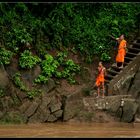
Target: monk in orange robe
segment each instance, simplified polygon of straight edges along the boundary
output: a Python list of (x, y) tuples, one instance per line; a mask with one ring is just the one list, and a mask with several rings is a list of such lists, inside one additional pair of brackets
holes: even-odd
[(98, 90), (98, 94), (97, 99), (100, 95), (100, 88), (102, 85), (103, 94), (102, 95), (103, 99), (105, 95), (104, 96), (105, 91), (104, 84), (105, 78), (104, 78), (106, 73), (106, 69), (103, 65), (102, 62), (99, 62), (98, 71), (98, 76), (97, 76), (95, 85), (97, 86)]
[(121, 66), (118, 68), (123, 68), (124, 60), (124, 58), (126, 54), (126, 46), (127, 42), (128, 41), (124, 40), (124, 35), (121, 35), (120, 37), (115, 40), (117, 40), (119, 45), (118, 48), (118, 53), (116, 57), (116, 63), (117, 67), (120, 62)]

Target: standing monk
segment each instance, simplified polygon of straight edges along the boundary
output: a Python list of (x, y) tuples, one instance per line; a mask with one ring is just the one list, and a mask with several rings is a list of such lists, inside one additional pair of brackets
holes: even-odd
[(122, 34), (119, 38), (115, 38), (111, 36), (113, 40), (114, 38), (117, 42), (118, 46), (118, 52), (116, 58), (116, 66), (119, 66), (119, 68), (123, 68), (124, 60), (124, 58), (126, 54), (126, 46), (127, 42), (128, 41), (124, 40), (124, 35)]
[(116, 63), (118, 67), (119, 62), (121, 64), (120, 68), (123, 68), (124, 62), (124, 58), (126, 54), (126, 43), (127, 43), (125, 39), (124, 41), (124, 35), (121, 35), (117, 40), (119, 45), (118, 49), (118, 53), (116, 57)]
[(98, 76), (97, 76), (95, 85), (97, 86), (98, 90), (98, 94), (97, 99), (100, 95), (100, 88), (102, 85), (102, 89), (103, 93), (102, 95), (103, 99), (105, 95), (104, 96), (105, 90), (104, 83), (105, 79), (104, 78), (106, 73), (106, 69), (103, 65), (102, 62), (99, 62), (98, 69)]
[(116, 57), (116, 65), (120, 67), (118, 68), (123, 68), (124, 60), (124, 58), (126, 54), (126, 43), (127, 43), (125, 39), (124, 41), (124, 35), (123, 34), (118, 38), (116, 38), (116, 40), (118, 43), (118, 53)]

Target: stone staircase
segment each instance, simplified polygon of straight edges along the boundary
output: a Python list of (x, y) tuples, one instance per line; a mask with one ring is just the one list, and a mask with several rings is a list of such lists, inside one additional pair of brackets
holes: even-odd
[(139, 67), (140, 61), (140, 37), (139, 37), (135, 39), (133, 43), (129, 46), (127, 46), (128, 51), (127, 52), (125, 58), (124, 67), (125, 68), (121, 69), (115, 66), (115, 64), (114, 64), (108, 69), (107, 70), (107, 75), (105, 77), (106, 93), (107, 96), (116, 95), (121, 94), (121, 90), (123, 87), (126, 81), (132, 78), (135, 74)]

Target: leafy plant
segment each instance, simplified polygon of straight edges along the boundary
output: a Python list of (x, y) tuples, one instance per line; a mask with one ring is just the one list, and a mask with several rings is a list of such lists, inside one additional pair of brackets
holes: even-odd
[(102, 61), (108, 61), (112, 58), (106, 53), (102, 53), (101, 58)]
[(42, 67), (42, 73), (49, 78), (52, 77), (53, 74), (56, 70), (59, 65), (60, 65), (57, 60), (53, 60), (55, 59), (49, 54), (48, 54), (46, 55), (45, 56), (46, 60), (43, 60), (41, 65)]
[(36, 83), (42, 83), (46, 84), (47, 83), (49, 79), (45, 76), (40, 74), (34, 81)]
[(13, 81), (15, 85), (21, 89), (23, 91), (28, 91), (28, 90), (25, 85), (22, 81), (21, 79), (21, 75), (18, 71), (13, 77)]
[(27, 95), (29, 99), (31, 99), (35, 98), (35, 97), (40, 95), (41, 91), (36, 89), (34, 89), (32, 90), (27, 92)]
[(13, 53), (11, 51), (7, 50), (4, 48), (0, 48), (0, 58), (2, 63), (6, 65), (11, 63), (10, 62), (10, 61), (13, 55)]
[(46, 82), (50, 79), (48, 78), (51, 78), (57, 69), (58, 66), (60, 65), (57, 60), (54, 59), (53, 56), (49, 55), (51, 54), (46, 54), (45, 56), (45, 60), (44, 60), (41, 62), (42, 74), (39, 75), (35, 80), (36, 83), (48, 83)]
[(64, 66), (63, 70), (60, 72), (61, 71), (56, 71), (55, 73), (55, 77), (60, 78), (66, 78), (69, 82), (71, 84), (77, 83), (76, 82), (74, 78), (75, 74), (79, 72), (80, 70), (80, 66), (74, 63), (73, 60), (69, 59), (69, 60), (66, 61), (66, 59), (63, 63), (63, 67)]
[(61, 64), (63, 64), (64, 60), (65, 62), (65, 57), (66, 59), (68, 54), (65, 50), (65, 52), (59, 52), (56, 57), (57, 61)]
[(37, 56), (32, 55), (32, 54), (29, 50), (25, 50), (21, 55), (19, 59), (19, 64), (21, 68), (28, 68), (28, 69), (32, 68), (38, 63), (42, 60)]

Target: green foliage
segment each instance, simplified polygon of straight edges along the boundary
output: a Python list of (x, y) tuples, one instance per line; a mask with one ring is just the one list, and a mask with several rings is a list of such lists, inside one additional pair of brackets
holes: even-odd
[(86, 62), (92, 62), (94, 56), (97, 55), (101, 59), (103, 52), (108, 52), (108, 56), (112, 53), (113, 49), (111, 49), (112, 43), (107, 35), (111, 34), (116, 37), (123, 33), (128, 37), (128, 33), (134, 31), (137, 27), (138, 22), (139, 24), (138, 16), (140, 12), (140, 5), (136, 3), (90, 3), (82, 4), (70, 3), (62, 4), (64, 3), (52, 4), (46, 4), (46, 5), (38, 3), (34, 4), (19, 3), (13, 4), (2, 3), (0, 6), (0, 11), (1, 15), (0, 20), (0, 31), (1, 29), (0, 36), (1, 39), (4, 43), (6, 48), (16, 52), (27, 43), (33, 44), (33, 46), (39, 56), (39, 57), (45, 54), (46, 49), (62, 48), (62, 46), (69, 47), (73, 44), (75, 46), (74, 50), (76, 50), (80, 52), (82, 56), (84, 56)]
[(25, 50), (21, 55), (19, 59), (19, 64), (21, 68), (28, 68), (28, 69), (32, 68), (38, 63), (42, 60), (37, 56), (32, 55), (32, 54), (29, 50)]
[(31, 99), (35, 98), (35, 97), (40, 95), (41, 91), (36, 89), (29, 91), (27, 93), (28, 98)]
[(57, 60), (54, 60), (53, 56), (52, 56), (48, 54), (46, 55), (45, 56), (46, 60), (43, 60), (41, 65), (42, 67), (42, 73), (49, 78), (52, 77), (53, 73), (55, 73), (55, 71), (56, 71), (58, 66), (60, 65)]
[(103, 54), (102, 52), (101, 59), (103, 61), (109, 61), (111, 58), (108, 54), (104, 52)]
[[(46, 54), (45, 57), (46, 59), (42, 61), (41, 66), (42, 69), (42, 73), (35, 79), (35, 83), (47, 83), (49, 79), (50, 78), (54, 76), (57, 78), (65, 78), (72, 84), (73, 84), (77, 81), (74, 80), (74, 75), (80, 71), (80, 66), (74, 63), (73, 60), (69, 59), (70, 60), (64, 60), (67, 58), (67, 54), (66, 52), (62, 53), (64, 52), (59, 52), (55, 58), (49, 54)], [(62, 66), (62, 71), (58, 70), (60, 66), (61, 68)]]
[(45, 76), (41, 74), (35, 79), (35, 83), (42, 83), (46, 84), (47, 83), (49, 79)]
[[(21, 79), (21, 75), (18, 71), (13, 77), (13, 81), (16, 86), (20, 88), (20, 90), (21, 90), (25, 92), (26, 92), (27, 96), (29, 99), (33, 99), (35, 97), (40, 95), (41, 91), (36, 89), (30, 90), (28, 89), (22, 81)], [(14, 101), (16, 102), (17, 100), (15, 97)]]
[[(75, 44), (77, 50), (81, 52), (81, 54), (85, 56), (85, 60), (88, 62), (92, 62), (92, 56), (94, 55), (98, 55), (101, 59), (103, 51), (108, 52), (109, 52), (109, 56), (111, 52), (112, 54), (111, 43), (110, 38), (107, 36), (110, 34), (114, 35), (116, 37), (123, 33), (127, 36), (128, 36), (128, 32), (129, 32), (133, 31), (136, 27), (135, 23), (136, 19), (136, 15), (139, 5), (133, 4), (134, 5), (124, 3), (118, 4), (114, 3), (104, 4), (74, 4), (68, 3), (70, 4), (58, 4), (55, 8), (49, 15), (50, 19), (49, 19), (47, 24), (54, 33), (53, 35), (51, 33), (51, 39), (53, 36), (52, 42), (52, 46), (57, 47), (65, 46), (69, 46), (71, 44)], [(107, 60), (108, 62), (108, 59), (104, 59), (105, 61)]]
[(65, 60), (65, 58), (67, 58), (68, 53), (66, 52), (59, 52), (56, 57), (57, 61), (62, 64)]
[(27, 88), (26, 88), (24, 83), (23, 83), (21, 79), (21, 75), (18, 71), (13, 77), (13, 81), (16, 86), (20, 88), (20, 90), (25, 91), (27, 91)]
[(63, 65), (64, 67), (62, 71), (60, 72), (61, 71), (56, 71), (55, 76), (58, 78), (66, 78), (69, 82), (71, 84), (77, 83), (76, 82), (74, 79), (75, 74), (79, 72), (80, 70), (80, 66), (74, 63), (73, 60), (69, 59), (70, 60), (65, 61), (67, 60), (63, 61)]
[(10, 30), (6, 35), (7, 39), (7, 45), (6, 43), (7, 47), (8, 47), (15, 50), (16, 51), (19, 49), (18, 46), (21, 47), (18, 45), (29, 43), (27, 42), (32, 42), (32, 38), (30, 34), (26, 29), (26, 28), (16, 26), (16, 27), (13, 28), (11, 32)]
[(15, 106), (19, 106), (21, 103), (21, 102), (17, 95), (13, 95), (15, 96), (12, 96), (13, 102)]
[(0, 48), (0, 58), (2, 63), (6, 65), (11, 63), (10, 62), (10, 61), (13, 55), (13, 53), (11, 51), (7, 50), (4, 48)]
[(75, 72), (80, 71), (80, 69), (79, 65), (76, 65), (73, 60), (70, 59), (66, 61), (66, 68), (70, 70), (71, 72)]
[(51, 78), (57, 69), (58, 66), (60, 65), (57, 60), (54, 60), (53, 56), (49, 55), (51, 54), (46, 54), (45, 57), (46, 59), (42, 61), (41, 66), (42, 70), (42, 74), (38, 76), (35, 80), (36, 83), (43, 83), (41, 82), (46, 83), (48, 83), (46, 82), (50, 79), (48, 78)]

